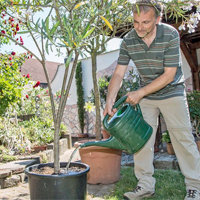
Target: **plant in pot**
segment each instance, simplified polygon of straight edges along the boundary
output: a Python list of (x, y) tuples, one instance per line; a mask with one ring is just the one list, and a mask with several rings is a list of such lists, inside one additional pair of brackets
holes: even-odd
[(200, 150), (200, 91), (198, 90), (188, 90), (187, 94), (187, 98), (189, 109), (191, 122), (194, 132), (196, 143), (198, 147), (199, 152)]
[[(5, 42), (9, 40), (23, 48), (39, 61), (43, 68), (45, 76), (47, 81), (50, 99), (54, 125), (54, 163), (48, 163), (44, 165), (38, 165), (27, 168), (25, 172), (27, 173), (29, 181), (31, 199), (85, 199), (86, 197), (87, 182), (86, 178), (89, 170), (89, 166), (82, 163), (71, 163), (70, 167), (75, 173), (61, 173), (61, 168), (66, 167), (67, 163), (59, 163), (59, 148), (60, 126), (72, 81), (73, 79), (79, 56), (82, 52), (83, 46), (88, 43), (89, 37), (95, 28), (93, 22), (96, 17), (108, 10), (111, 4), (99, 13), (98, 14), (98, 9), (93, 13), (94, 10), (90, 10), (88, 2), (76, 2), (66, 1), (64, 5), (62, 1), (49, 1), (43, 0), (38, 2), (34, 1), (18, 1), (17, 3), (8, 1), (1, 1), (0, 11), (3, 11), (4, 16), (0, 18), (3, 31), (0, 32), (0, 39)], [(58, 50), (58, 55), (60, 48), (65, 48), (67, 56), (65, 64), (65, 69), (61, 91), (60, 99), (57, 108), (56, 106), (48, 71), (46, 64), (46, 54), (50, 50)], [(33, 52), (31, 46), (31, 45), (23, 43), (22, 35), (18, 38), (19, 29), (21, 34), (28, 34), (34, 43), (38, 51)], [(34, 170), (46, 168), (48, 166), (53, 169), (53, 174), (43, 175), (34, 173)], [(38, 12), (42, 12), (42, 18), (39, 18), (34, 14)], [(4, 20), (8, 20), (9, 18), (14, 19), (9, 21), (15, 24), (4, 23)], [(75, 168), (83, 169), (83, 172), (74, 171)], [(86, 7), (85, 12), (84, 12), (78, 7)], [(13, 25), (18, 27), (15, 29), (12, 28)], [(72, 57), (74, 58), (72, 63)]]
[(166, 131), (162, 133), (162, 142), (166, 142), (167, 146), (167, 150), (168, 154), (172, 155), (176, 155), (175, 154), (172, 143), (171, 142), (170, 136), (168, 130), (166, 130)]
[[(4, 31), (0, 31), (0, 37), (2, 37), (13, 42), (28, 51), (38, 60), (43, 67), (48, 86), (54, 125), (54, 163), (48, 163), (44, 165), (39, 165), (30, 167), (25, 170), (28, 176), (31, 199), (86, 199), (86, 176), (89, 170), (89, 166), (82, 163), (71, 163), (70, 168), (79, 166), (85, 170), (77, 174), (61, 174), (61, 168), (67, 164), (65, 163), (59, 163), (59, 142), (60, 126), (72, 81), (73, 79), (79, 55), (83, 55), (83, 50), (84, 46), (89, 44), (90, 40), (94, 40), (98, 36), (97, 44), (98, 46), (99, 39), (99, 35), (93, 34), (94, 30), (99, 28), (100, 25), (108, 30), (107, 26), (111, 26), (107, 19), (102, 16), (106, 13), (111, 12), (110, 16), (114, 16), (112, 8), (116, 8), (120, 5), (116, 2), (104, 0), (104, 4), (103, 7), (101, 1), (86, 1), (78, 3), (77, 1), (66, 1), (64, 5), (62, 1), (51, 1), (41, 0), (39, 3), (35, 1), (19, 1), (16, 3), (10, 3), (9, 1), (1, 2), (0, 10), (3, 10), (4, 16), (2, 20), (9, 19), (9, 17), (17, 20), (13, 23), (17, 23), (17, 30), (13, 30), (9, 23), (2, 23)], [(55, 102), (48, 71), (45, 60), (45, 54), (49, 52), (49, 49), (58, 51), (58, 55), (60, 55), (60, 48), (65, 48), (67, 54), (67, 58), (65, 62), (65, 69), (58, 108), (55, 106)], [(29, 44), (24, 44), (22, 37), (16, 39), (16, 33), (28, 34), (34, 43), (37, 49), (37, 52), (33, 52)], [(54, 169), (54, 174), (48, 175), (34, 173), (35, 170), (46, 168), (48, 166)], [(42, 18), (37, 18), (35, 14), (38, 12), (43, 12)], [(97, 18), (101, 20), (100, 24), (95, 23)], [(43, 11), (45, 7), (46, 12)], [(105, 33), (103, 41), (105, 39)]]

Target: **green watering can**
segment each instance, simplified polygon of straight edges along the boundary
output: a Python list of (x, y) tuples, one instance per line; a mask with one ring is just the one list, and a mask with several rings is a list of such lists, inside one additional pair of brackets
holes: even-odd
[[(139, 104), (137, 104), (134, 108), (133, 106), (129, 104), (125, 104), (125, 105), (118, 109), (114, 116), (110, 118), (111, 117), (107, 114), (103, 120), (103, 125), (105, 129), (111, 136), (109, 139), (101, 141), (94, 141), (83, 143), (80, 146), (81, 148), (91, 146), (98, 146), (111, 148), (123, 150), (127, 151), (129, 153), (135, 153), (139, 151), (146, 143), (152, 134), (153, 130), (151, 126), (144, 120), (142, 114)], [(113, 107), (113, 108), (117, 108), (123, 103), (124, 103), (128, 96), (124, 96), (117, 101)]]

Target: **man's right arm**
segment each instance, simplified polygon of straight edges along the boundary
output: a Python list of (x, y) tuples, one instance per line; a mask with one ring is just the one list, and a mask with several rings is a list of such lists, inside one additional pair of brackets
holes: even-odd
[(106, 103), (106, 105), (103, 113), (104, 117), (107, 113), (112, 116), (113, 115), (115, 111), (112, 110), (112, 108), (115, 102), (117, 94), (121, 86), (123, 79), (124, 76), (126, 72), (127, 66), (128, 65), (117, 65), (117, 66), (113, 74), (108, 87), (108, 93)]

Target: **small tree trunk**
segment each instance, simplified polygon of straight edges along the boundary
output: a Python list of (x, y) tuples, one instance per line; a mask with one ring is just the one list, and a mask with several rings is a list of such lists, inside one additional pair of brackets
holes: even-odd
[(101, 134), (101, 122), (100, 105), (100, 94), (98, 85), (97, 74), (97, 53), (92, 53), (92, 73), (94, 89), (95, 104), (96, 116), (96, 121), (95, 128), (96, 134), (95, 132), (96, 140), (100, 140), (102, 139)]

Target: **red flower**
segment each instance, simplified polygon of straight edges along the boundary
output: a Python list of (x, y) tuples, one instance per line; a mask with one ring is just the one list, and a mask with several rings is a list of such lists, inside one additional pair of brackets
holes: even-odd
[(14, 52), (10, 52), (12, 53), (10, 54), (14, 56), (16, 53)]
[(2, 30), (1, 33), (6, 34), (5, 30)]
[(28, 74), (27, 73), (26, 78), (30, 78), (30, 75)]
[(27, 94), (26, 96), (27, 100), (29, 97)]
[(36, 81), (38, 82), (32, 87), (34, 88), (39, 86), (40, 85), (40, 81)]
[(12, 57), (9, 57), (9, 60), (12, 60)]

